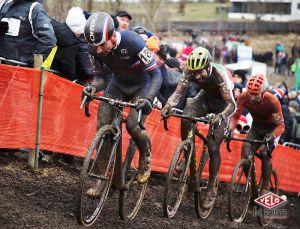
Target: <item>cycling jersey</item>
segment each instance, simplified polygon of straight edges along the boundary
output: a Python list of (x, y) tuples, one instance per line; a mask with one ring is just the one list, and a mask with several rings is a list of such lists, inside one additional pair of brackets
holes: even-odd
[(153, 56), (147, 48), (145, 43), (140, 36), (136, 33), (132, 31), (124, 31), (122, 32), (116, 32), (117, 39), (117, 43), (115, 48), (106, 56), (101, 56), (97, 54), (95, 49), (91, 50), (91, 55), (95, 56), (95, 61), (99, 61), (104, 64), (114, 73), (113, 80), (122, 84), (126, 84), (130, 87), (131, 84), (143, 84), (143, 83), (147, 77), (151, 77), (151, 85), (149, 89), (147, 98), (153, 100), (160, 88), (162, 79), (160, 71), (157, 66)]
[(262, 129), (267, 129), (274, 124), (275, 126), (272, 133), (276, 139), (283, 133), (285, 128), (284, 125), (284, 121), (282, 113), (281, 108), (280, 102), (278, 100), (275, 95), (268, 91), (264, 93), (262, 99), (257, 103), (252, 103), (250, 99), (251, 97), (247, 91), (245, 91), (238, 97), (237, 102), (237, 110), (231, 118), (229, 128), (230, 130), (234, 130), (237, 124), (238, 120), (245, 107), (247, 108), (253, 118), (253, 126), (257, 126)]
[(225, 102), (226, 106), (222, 113), (226, 118), (230, 117), (235, 110), (235, 102), (233, 94), (233, 84), (228, 75), (226, 68), (218, 64), (212, 63), (212, 70), (210, 77), (205, 80), (197, 79), (197, 75), (192, 71), (188, 70), (184, 71), (182, 78), (175, 91), (169, 99), (167, 103), (169, 103), (172, 107), (176, 106), (180, 98), (184, 92), (187, 88), (189, 81), (195, 82), (199, 87), (200, 89), (204, 90), (207, 97), (210, 98), (218, 99)]

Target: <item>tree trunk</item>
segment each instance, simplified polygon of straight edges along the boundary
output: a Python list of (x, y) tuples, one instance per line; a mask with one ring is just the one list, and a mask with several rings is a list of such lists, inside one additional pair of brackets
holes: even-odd
[(185, 13), (186, 1), (187, 0), (180, 0), (179, 4), (178, 13), (183, 14)]
[(90, 12), (92, 11), (93, 7), (93, 0), (87, 0), (87, 11)]

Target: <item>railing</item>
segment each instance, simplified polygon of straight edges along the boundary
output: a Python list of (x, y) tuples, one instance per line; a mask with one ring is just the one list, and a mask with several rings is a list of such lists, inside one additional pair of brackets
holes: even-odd
[(300, 150), (300, 144), (296, 144), (291, 142), (284, 142), (283, 145), (284, 146), (288, 147), (293, 149)]
[(299, 22), (281, 22), (259, 21), (259, 23), (256, 21), (243, 21), (239, 22), (233, 21), (235, 22), (229, 21), (203, 21), (199, 22), (187, 21), (173, 21), (168, 24), (161, 24), (160, 28), (162, 31), (166, 31), (171, 28), (177, 31), (183, 31), (187, 32), (198, 31), (219, 32), (226, 31), (238, 32), (242, 31), (253, 32), (259, 32), (264, 33), (268, 32), (277, 33), (282, 33), (293, 32), (295, 33), (300, 32)]

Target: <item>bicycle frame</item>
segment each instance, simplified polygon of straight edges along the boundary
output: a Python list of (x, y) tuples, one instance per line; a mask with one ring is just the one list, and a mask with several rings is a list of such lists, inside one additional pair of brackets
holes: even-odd
[[(102, 96), (93, 96), (93, 99), (99, 100), (107, 103), (115, 108), (117, 112), (116, 113), (111, 124), (110, 124), (113, 128), (115, 131), (115, 135), (114, 139), (115, 143), (112, 152), (116, 153), (115, 171), (113, 176), (113, 180), (115, 180), (114, 184), (116, 185), (115, 189), (122, 190), (124, 187), (126, 190), (125, 183), (125, 176), (122, 171), (123, 171), (122, 166), (122, 123), (127, 122), (123, 119), (122, 115), (125, 107), (136, 108), (137, 104), (130, 103), (117, 100), (109, 98)], [(87, 102), (87, 96), (85, 96), (80, 107), (81, 109), (85, 104), (85, 113), (87, 117), (90, 117), (89, 106), (89, 102)], [(142, 122), (142, 111), (140, 110), (139, 109), (138, 122), (141, 129), (145, 129), (145, 128)], [(91, 170), (94, 167), (97, 160), (94, 160)], [(111, 154), (110, 158), (113, 158)]]
[[(182, 115), (183, 111), (179, 109), (173, 108), (172, 107), (172, 112), (174, 111), (182, 114), (171, 113), (170, 116), (172, 116), (191, 121), (191, 128), (189, 132), (186, 141), (190, 142), (191, 147), (190, 151), (191, 151), (188, 158), (186, 158), (188, 162), (189, 161), (192, 160), (190, 164), (190, 170), (192, 165), (196, 167), (192, 169), (194, 170), (197, 174), (196, 164), (195, 145), (195, 136), (199, 137), (203, 142), (203, 148), (205, 149), (207, 148), (207, 144), (208, 142), (205, 136), (199, 132), (196, 126), (196, 123), (199, 122), (208, 123), (209, 119), (201, 117), (200, 118), (188, 116), (189, 115)], [(167, 123), (167, 119), (163, 117), (164, 122), (164, 126), (165, 130), (168, 130)], [(186, 174), (188, 173), (184, 174), (184, 180), (185, 182), (189, 174)]]
[[(251, 184), (253, 187), (252, 191), (256, 192), (254, 193), (252, 193), (256, 196), (258, 196), (257, 189), (257, 183), (256, 170), (254, 157), (256, 156), (259, 158), (261, 158), (260, 154), (257, 153), (254, 149), (254, 144), (257, 143), (261, 144), (265, 144), (267, 145), (267, 149), (269, 150), (269, 146), (266, 141), (258, 140), (254, 140), (245, 138), (241, 138), (229, 137), (231, 138), (227, 138), (227, 150), (231, 153), (230, 142), (232, 140), (251, 143), (250, 144), (251, 146), (251, 150), (249, 154), (246, 159), (250, 162), (247, 176), (247, 180), (249, 180), (250, 176), (252, 176), (252, 184)], [(247, 181), (246, 188), (246, 192), (249, 187), (247, 186), (249, 185)]]

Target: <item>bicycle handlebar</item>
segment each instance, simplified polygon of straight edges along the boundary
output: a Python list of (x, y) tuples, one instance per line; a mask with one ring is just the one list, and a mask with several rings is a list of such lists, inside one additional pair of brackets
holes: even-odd
[(230, 145), (230, 141), (232, 140), (244, 142), (249, 142), (251, 144), (257, 143), (262, 144), (267, 144), (267, 148), (269, 149), (268, 143), (267, 142), (263, 140), (259, 140), (244, 138), (228, 137), (226, 138), (227, 146), (227, 150), (230, 152), (232, 152)]
[[(209, 118), (203, 117), (193, 117), (186, 115), (182, 114), (183, 110), (178, 109), (176, 108), (172, 108), (172, 112), (168, 117), (162, 117), (162, 118), (164, 122), (164, 129), (167, 130), (168, 130), (167, 119), (172, 116), (180, 118), (189, 120), (193, 122), (202, 122), (206, 124), (209, 123)], [(173, 113), (175, 110), (176, 112), (181, 113), (181, 114), (174, 113)]]
[[(107, 103), (112, 106), (118, 106), (124, 108), (124, 107), (137, 108), (137, 105), (139, 104), (135, 104), (114, 99), (102, 96), (98, 96), (94, 95), (93, 98), (93, 99), (102, 101)], [(84, 96), (80, 108), (81, 110), (85, 105), (85, 115), (88, 117), (90, 117), (89, 106), (90, 101), (87, 101), (88, 96)], [(142, 130), (145, 130), (142, 119), (142, 110), (139, 110), (138, 117), (138, 121), (139, 125)]]

